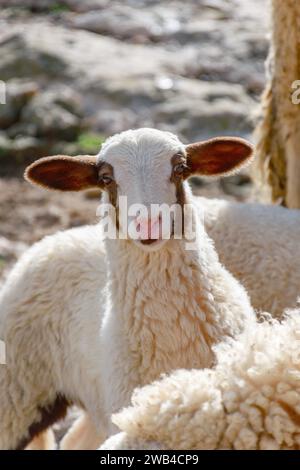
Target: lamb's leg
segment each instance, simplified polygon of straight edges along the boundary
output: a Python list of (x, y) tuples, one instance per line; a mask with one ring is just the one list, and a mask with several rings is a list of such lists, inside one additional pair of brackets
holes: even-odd
[(107, 434), (103, 431), (97, 431), (92, 421), (86, 413), (79, 417), (71, 427), (60, 443), (60, 450), (93, 450), (97, 449), (106, 438)]
[(52, 429), (49, 429), (45, 431), (36, 436), (25, 449), (26, 450), (54, 450), (56, 447), (56, 443), (54, 433)]
[[(45, 431), (65, 415), (69, 403), (64, 396), (60, 395), (51, 382), (51, 380), (46, 381), (47, 377), (40, 374), (41, 378), (41, 382), (33, 382), (31, 371), (31, 367), (27, 368), (25, 358), (19, 358), (19, 361), (13, 364), (8, 360), (7, 365), (0, 365), (0, 449), (5, 450), (13, 450), (26, 448), (34, 438), (38, 436)], [(50, 443), (48, 434), (46, 441), (45, 436), (40, 438), (34, 445), (48, 446)]]
[(124, 432), (120, 432), (117, 434), (115, 434), (107, 439), (98, 450), (163, 450), (165, 449), (162, 444), (157, 442), (151, 441), (147, 441), (142, 438), (130, 437)]

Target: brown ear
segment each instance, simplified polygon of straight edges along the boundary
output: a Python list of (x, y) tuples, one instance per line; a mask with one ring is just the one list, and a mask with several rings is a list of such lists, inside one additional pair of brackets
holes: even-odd
[(31, 183), (50, 189), (66, 191), (78, 191), (98, 186), (98, 173), (96, 163), (96, 156), (81, 156), (73, 157), (61, 155), (42, 158), (36, 161), (27, 168), (24, 175), (25, 179)]
[(220, 137), (213, 139), (188, 145), (186, 146), (187, 157), (187, 164), (189, 168), (190, 174), (197, 174), (205, 176), (218, 176), (231, 174), (252, 160), (254, 149), (252, 145), (244, 139), (232, 137)]

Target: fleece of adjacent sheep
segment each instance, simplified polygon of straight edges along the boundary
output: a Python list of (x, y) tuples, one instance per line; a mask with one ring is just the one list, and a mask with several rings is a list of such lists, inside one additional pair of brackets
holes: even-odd
[(282, 322), (267, 320), (247, 330), (235, 340), (222, 343), (216, 347), (217, 365), (213, 370), (192, 371), (180, 370), (163, 379), (136, 391), (132, 400), (132, 407), (126, 409), (114, 416), (113, 420), (123, 432), (111, 437), (100, 449), (257, 449), (300, 449), (300, 309), (288, 313)]

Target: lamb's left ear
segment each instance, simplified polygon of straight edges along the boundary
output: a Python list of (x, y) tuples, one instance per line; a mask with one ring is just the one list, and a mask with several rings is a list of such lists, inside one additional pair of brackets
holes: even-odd
[(45, 188), (66, 191), (78, 191), (87, 189), (98, 186), (98, 172), (96, 162), (96, 156), (88, 156), (90, 155), (72, 157), (63, 155), (42, 158), (36, 161), (27, 168), (24, 175), (25, 179), (31, 183), (41, 186)]
[(233, 173), (243, 166), (250, 162), (253, 156), (254, 148), (249, 142), (243, 139), (234, 137), (219, 137), (213, 139), (188, 145), (186, 146), (187, 158), (187, 164), (191, 175), (196, 174), (206, 176), (218, 176), (227, 175)]

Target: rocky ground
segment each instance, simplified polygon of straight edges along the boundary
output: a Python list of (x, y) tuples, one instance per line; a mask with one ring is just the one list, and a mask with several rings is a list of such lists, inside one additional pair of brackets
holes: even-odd
[[(0, 271), (4, 274), (24, 248), (47, 233), (95, 220), (96, 200), (84, 195), (71, 195), (59, 195), (32, 188), (20, 179), (25, 165), (40, 156), (62, 152), (70, 154), (97, 152), (104, 137), (131, 127), (152, 126), (176, 132), (185, 142), (220, 134), (250, 135), (253, 128), (253, 117), (259, 96), (264, 86), (264, 61), (268, 50), (266, 0), (169, 0), (67, 0), (63, 1), (41, 0), (0, 0), (0, 78), (6, 85), (6, 104), (0, 104)], [(210, 195), (229, 194), (245, 200), (249, 197), (249, 177), (245, 176), (207, 186), (197, 186), (196, 190)]]
[(45, 152), (54, 152), (64, 148), (73, 153), (90, 142), (85, 133), (96, 133), (103, 136), (131, 127), (142, 126), (155, 126), (176, 131), (183, 139), (191, 140), (218, 133), (230, 133), (248, 134), (252, 130), (251, 112), (264, 84), (264, 62), (267, 51), (266, 18), (264, 14), (264, 0), (198, 0), (181, 2), (177, 0), (166, 1), (146, 0), (107, 1), (99, 0), (81, 2), (72, 0), (57, 3), (52, 1), (0, 1), (0, 5), (11, 7), (2, 9), (0, 34), (0, 76), (7, 84), (7, 104), (0, 107), (0, 149), (3, 164), (29, 160)]

